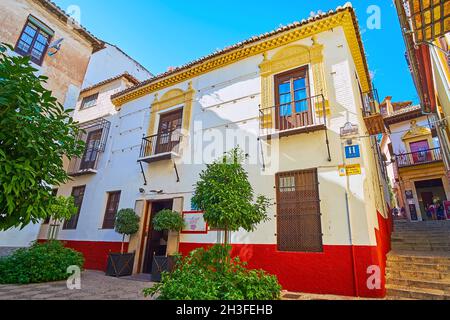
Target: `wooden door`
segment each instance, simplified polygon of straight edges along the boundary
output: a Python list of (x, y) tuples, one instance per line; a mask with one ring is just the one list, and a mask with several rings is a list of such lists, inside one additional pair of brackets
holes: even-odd
[(173, 151), (177, 147), (180, 142), (182, 122), (183, 108), (170, 113), (161, 115), (158, 132), (156, 151), (156, 154), (159, 154)]
[(410, 143), (410, 147), (412, 155), (413, 163), (413, 164), (417, 164), (429, 162), (432, 160), (428, 141), (426, 140)]
[(168, 201), (154, 202), (151, 205), (151, 210), (149, 226), (147, 234), (147, 241), (143, 269), (143, 273), (150, 274), (152, 273), (152, 264), (154, 256), (165, 256), (167, 251), (168, 231), (157, 231), (153, 229), (152, 222), (154, 218), (160, 211), (164, 209), (168, 209), (172, 210), (173, 206), (173, 200), (166, 200)]
[(309, 98), (310, 94), (308, 75), (308, 67), (303, 67), (276, 76), (275, 81), (276, 120), (276, 129), (283, 130), (308, 126), (314, 124), (313, 114)]
[(279, 173), (276, 176), (277, 202), (277, 239), (279, 251), (306, 252), (322, 252), (322, 235), (318, 175), (316, 169)]

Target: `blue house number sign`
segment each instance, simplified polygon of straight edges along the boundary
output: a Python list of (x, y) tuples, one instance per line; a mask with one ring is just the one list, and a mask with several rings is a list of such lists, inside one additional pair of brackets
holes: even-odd
[(351, 146), (346, 146), (345, 149), (345, 154), (347, 159), (361, 158), (360, 157), (360, 146), (358, 145), (353, 145)]

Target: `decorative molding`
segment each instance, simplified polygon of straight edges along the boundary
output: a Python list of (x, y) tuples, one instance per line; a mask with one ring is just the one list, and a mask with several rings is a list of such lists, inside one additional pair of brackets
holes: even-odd
[[(285, 47), (276, 52), (270, 60), (267, 57), (267, 53), (263, 53), (263, 61), (260, 65), (261, 75), (261, 86), (262, 94), (261, 109), (264, 110), (263, 128), (272, 128), (272, 118), (273, 120), (272, 109), (269, 113), (267, 109), (276, 105), (274, 94), (274, 75), (303, 66), (309, 65), (312, 75), (312, 81), (314, 89), (314, 95), (322, 94), (325, 100), (326, 112), (328, 115), (330, 113), (326, 83), (324, 75), (323, 52), (324, 46), (317, 43), (315, 37), (313, 37), (313, 45), (309, 47), (302, 45), (293, 45)], [(323, 116), (323, 107), (321, 104), (314, 107), (318, 116)]]
[(155, 93), (155, 98), (151, 108), (150, 125), (149, 123), (148, 134), (149, 136), (157, 133), (156, 119), (156, 115), (170, 108), (174, 107), (178, 105), (183, 105), (183, 124), (182, 128), (184, 132), (188, 132), (190, 125), (192, 113), (192, 109), (193, 101), (195, 95), (195, 91), (192, 86), (191, 80), (188, 84), (188, 89), (184, 91), (180, 89), (172, 89), (166, 92), (160, 99), (158, 93)]
[(401, 137), (403, 141), (415, 139), (421, 137), (427, 136), (431, 136), (432, 134), (430, 129), (422, 126), (417, 125), (417, 121), (413, 120), (412, 122), (411, 120), (411, 126), (409, 130)]
[(215, 57), (206, 60), (199, 64), (195, 64), (188, 68), (149, 83), (136, 89), (113, 98), (113, 103), (119, 108), (126, 103), (157, 91), (198, 76), (229, 65), (241, 60), (284, 46), (299, 40), (307, 38), (337, 27), (342, 26), (344, 30), (362, 87), (362, 91), (367, 91), (371, 88), (369, 75), (367, 69), (362, 44), (357, 33), (357, 28), (355, 19), (351, 11), (346, 10), (301, 26), (285, 33), (278, 34), (265, 40), (227, 52)]

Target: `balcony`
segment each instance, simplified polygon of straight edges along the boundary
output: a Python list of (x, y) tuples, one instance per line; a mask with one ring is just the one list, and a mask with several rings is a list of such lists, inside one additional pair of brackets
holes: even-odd
[(141, 148), (139, 160), (145, 162), (150, 163), (163, 160), (169, 160), (176, 157), (180, 157), (180, 146), (182, 139), (182, 135), (179, 128), (171, 131), (163, 132), (159, 133), (155, 135), (143, 138)]
[(68, 170), (67, 169), (68, 175), (74, 177), (84, 175), (96, 174), (100, 156), (104, 152), (110, 128), (110, 122), (102, 118), (94, 120), (79, 125), (81, 132), (78, 140), (85, 141), (86, 147), (82, 157), (72, 158), (69, 163)]
[(282, 137), (296, 134), (305, 133), (326, 129), (327, 114), (326, 109), (326, 104), (323, 94), (285, 104), (262, 109), (260, 111), (260, 131), (262, 136), (270, 138), (275, 135)]
[(377, 135), (385, 132), (384, 119), (380, 111), (380, 104), (378, 96), (377, 90), (373, 90), (362, 93), (361, 97), (362, 99), (363, 109), (362, 111), (365, 124), (370, 135)]
[(440, 148), (435, 148), (433, 149), (429, 149), (411, 153), (396, 155), (395, 157), (398, 168), (402, 168), (437, 162), (443, 161), (442, 153)]

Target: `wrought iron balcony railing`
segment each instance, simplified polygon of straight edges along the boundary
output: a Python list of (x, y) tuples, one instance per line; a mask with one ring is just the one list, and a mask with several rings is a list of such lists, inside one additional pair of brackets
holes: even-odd
[(443, 159), (441, 152), (441, 147), (438, 148), (423, 150), (411, 153), (400, 154), (395, 156), (397, 165), (400, 168), (418, 165), (435, 162), (442, 161)]
[(323, 95), (308, 97), (308, 98), (287, 103), (282, 105), (278, 105), (260, 110), (260, 124), (261, 136), (270, 135), (280, 133), (290, 133), (288, 132), (298, 133), (312, 131), (321, 127), (326, 128), (327, 115), (326, 102)]
[(100, 118), (78, 125), (81, 130), (78, 140), (84, 141), (86, 144), (86, 149), (81, 157), (71, 159), (67, 171), (70, 176), (77, 176), (87, 174), (96, 174), (100, 156), (104, 152), (108, 137), (111, 123), (103, 118)]
[(378, 94), (376, 89), (371, 90), (366, 92), (363, 92), (361, 96), (362, 97), (363, 107), (363, 116), (366, 117), (372, 116), (380, 113), (380, 104)]
[(75, 176), (87, 174), (95, 174), (97, 171), (98, 161), (99, 163), (100, 153), (104, 151), (100, 147), (89, 148), (85, 150), (84, 155), (80, 158), (72, 158), (69, 164), (68, 171), (69, 176)]
[(143, 138), (140, 153), (140, 160), (147, 161), (151, 162), (151, 160), (155, 161), (168, 156), (169, 158), (173, 155), (179, 154), (180, 146), (182, 139), (181, 129), (177, 129), (171, 131), (161, 132), (155, 135)]

